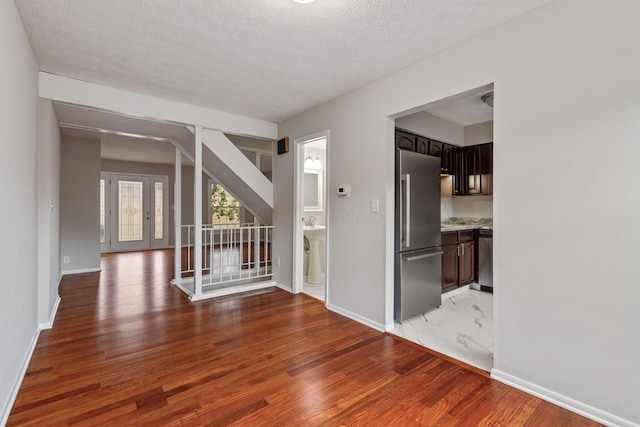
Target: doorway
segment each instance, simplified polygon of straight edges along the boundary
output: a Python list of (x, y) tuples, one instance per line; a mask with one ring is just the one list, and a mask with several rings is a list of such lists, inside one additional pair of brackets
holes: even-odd
[(494, 121), (493, 98), (494, 85), (488, 84), (411, 110), (408, 114), (399, 114), (395, 119), (395, 149), (417, 152), (421, 156), (440, 157), (440, 231), (442, 256), (440, 281), (441, 305), (395, 324), (391, 333), (486, 371), (493, 369), (494, 325), (493, 308), (492, 279), (484, 279), (490, 275), (492, 264), (484, 261), (492, 258), (490, 253), (479, 257), (480, 235), (493, 229), (493, 125)]
[(134, 251), (168, 247), (168, 177), (159, 175), (122, 174), (102, 172), (100, 183), (100, 234), (101, 252)]
[(294, 293), (303, 292), (327, 303), (329, 295), (328, 276), (328, 249), (329, 227), (327, 185), (329, 181), (328, 169), (329, 130), (294, 140), (295, 175), (294, 186), (294, 222), (293, 263), (294, 267), (293, 278), (293, 287)]

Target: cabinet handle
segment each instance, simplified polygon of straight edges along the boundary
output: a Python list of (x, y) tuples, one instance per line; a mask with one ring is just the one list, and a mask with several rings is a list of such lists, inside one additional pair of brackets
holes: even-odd
[(464, 244), (461, 245), (462, 249), (462, 256), (464, 256)]

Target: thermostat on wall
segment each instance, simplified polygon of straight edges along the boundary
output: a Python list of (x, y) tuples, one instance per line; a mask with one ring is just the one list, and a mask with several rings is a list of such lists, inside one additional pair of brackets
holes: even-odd
[(337, 196), (342, 197), (349, 197), (350, 195), (351, 189), (350, 185), (339, 185), (337, 188)]

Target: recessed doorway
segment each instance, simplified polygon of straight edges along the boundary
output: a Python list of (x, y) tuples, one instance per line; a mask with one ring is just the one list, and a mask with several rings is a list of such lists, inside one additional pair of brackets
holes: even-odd
[(328, 289), (327, 276), (328, 268), (327, 245), (329, 228), (327, 187), (328, 179), (328, 152), (329, 132), (326, 131), (303, 138), (295, 140), (294, 144), (295, 166), (296, 176), (294, 194), (294, 242), (293, 246), (294, 254), (294, 293), (302, 292), (326, 302), (328, 297)]
[(102, 172), (100, 182), (100, 234), (101, 252), (134, 251), (168, 247), (168, 176), (155, 175), (121, 174)]

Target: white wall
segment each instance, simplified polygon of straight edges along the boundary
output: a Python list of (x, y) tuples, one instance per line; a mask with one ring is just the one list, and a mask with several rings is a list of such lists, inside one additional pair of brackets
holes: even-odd
[(493, 120), (489, 121), (483, 122), (464, 127), (464, 145), (473, 145), (486, 143), (493, 142)]
[[(100, 269), (99, 214), (99, 186), (101, 162), (100, 155), (100, 140), (69, 137), (64, 136), (61, 142), (60, 193), (61, 200), (60, 213), (60, 249), (61, 269), (63, 273), (70, 273), (94, 270)], [(62, 263), (66, 256), (70, 256), (70, 263)]]
[(38, 113), (39, 128), (38, 133), (38, 290), (38, 320), (41, 325), (46, 326), (51, 322), (55, 303), (58, 298), (58, 287), (60, 276), (60, 262), (59, 258), (60, 240), (59, 230), (60, 194), (60, 135), (57, 118), (51, 102), (40, 98)]
[(432, 138), (444, 142), (460, 146), (465, 145), (465, 129), (464, 127), (422, 111), (417, 113), (396, 119), (396, 127), (410, 131), (422, 136)]
[(0, 145), (0, 198), (3, 207), (0, 211), (0, 233), (2, 240), (0, 247), (0, 265), (2, 273), (2, 297), (0, 301), (0, 425), (6, 420), (22, 368), (33, 340), (37, 335), (38, 318), (37, 311), (37, 269), (33, 267), (37, 260), (37, 164), (37, 112), (38, 108), (37, 75), (37, 66), (13, 1), (1, 1), (0, 6), (0, 92), (2, 97), (0, 103), (0, 126), (4, 137)]
[[(640, 422), (640, 408), (636, 402), (640, 392), (640, 343), (638, 336), (640, 288), (637, 280), (635, 236), (640, 235), (640, 197), (635, 182), (640, 146), (639, 97), (640, 1), (556, 0), (523, 16), (367, 86), (281, 123), (278, 136), (294, 139), (330, 128), (330, 216), (329, 307), (374, 325), (389, 324), (392, 314), (393, 264), (393, 122), (389, 117), (473, 88), (495, 83), (494, 135), (495, 375), (536, 392), (611, 423)], [(275, 156), (276, 231), (273, 255), (283, 261), (275, 279), (284, 284), (291, 284), (292, 154)], [(338, 200), (331, 190), (338, 183), (352, 184), (352, 197)], [(381, 214), (370, 214), (367, 207), (373, 197), (384, 201)]]

